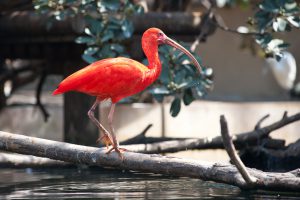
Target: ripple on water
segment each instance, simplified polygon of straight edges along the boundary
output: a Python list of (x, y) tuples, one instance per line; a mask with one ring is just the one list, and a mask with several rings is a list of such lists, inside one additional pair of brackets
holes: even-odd
[[(297, 199), (299, 194), (266, 192), (265, 191), (245, 192), (240, 191), (237, 187), (211, 182), (202, 181), (198, 179), (169, 177), (160, 175), (145, 173), (122, 172), (114, 170), (94, 169), (83, 169), (79, 170), (75, 169), (37, 170), (32, 170), (29, 175), (25, 170), (5, 170), (1, 169), (0, 174), (1, 178), (0, 183), (0, 199), (92, 199), (105, 198), (122, 199), (126, 198), (133, 199), (133, 198), (142, 199), (232, 199)], [(5, 172), (6, 175), (1, 177)]]

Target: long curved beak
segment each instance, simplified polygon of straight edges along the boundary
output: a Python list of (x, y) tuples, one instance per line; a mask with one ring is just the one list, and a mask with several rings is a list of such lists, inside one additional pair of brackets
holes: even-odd
[(165, 44), (167, 44), (180, 50), (188, 56), (196, 67), (200, 75), (201, 74), (203, 73), (203, 70), (201, 66), (196, 59), (189, 51), (179, 44), (173, 40), (166, 36), (164, 36), (163, 40), (161, 42)]

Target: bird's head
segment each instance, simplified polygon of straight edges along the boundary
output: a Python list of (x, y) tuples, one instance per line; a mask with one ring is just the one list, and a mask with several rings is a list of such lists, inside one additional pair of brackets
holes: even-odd
[(184, 47), (168, 37), (167, 37), (163, 31), (157, 28), (150, 28), (144, 32), (143, 37), (144, 38), (146, 38), (150, 40), (150, 42), (154, 42), (154, 40), (157, 44), (158, 45), (166, 44), (178, 49), (184, 53), (190, 58), (193, 63), (197, 68), (200, 74), (203, 72), (202, 68), (201, 66), (193, 55), (185, 48)]

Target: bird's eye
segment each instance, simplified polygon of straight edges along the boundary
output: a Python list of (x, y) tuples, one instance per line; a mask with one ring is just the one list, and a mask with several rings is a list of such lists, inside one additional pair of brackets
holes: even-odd
[(163, 35), (162, 31), (161, 33), (160, 31), (158, 34), (158, 37), (162, 37)]

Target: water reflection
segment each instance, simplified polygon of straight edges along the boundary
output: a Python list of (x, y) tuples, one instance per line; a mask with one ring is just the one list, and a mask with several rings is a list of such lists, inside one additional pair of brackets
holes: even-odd
[(0, 199), (98, 199), (102, 198), (109, 199), (197, 199), (288, 199), (297, 199), (297, 194), (264, 192), (260, 191), (252, 192), (241, 192), (238, 188), (228, 185), (202, 181), (197, 179), (169, 177), (165, 176), (145, 173), (138, 173), (125, 171), (121, 172), (116, 170), (98, 169), (77, 169), (72, 168), (68, 169), (49, 169), (45, 170), (17, 169), (0, 169)]

